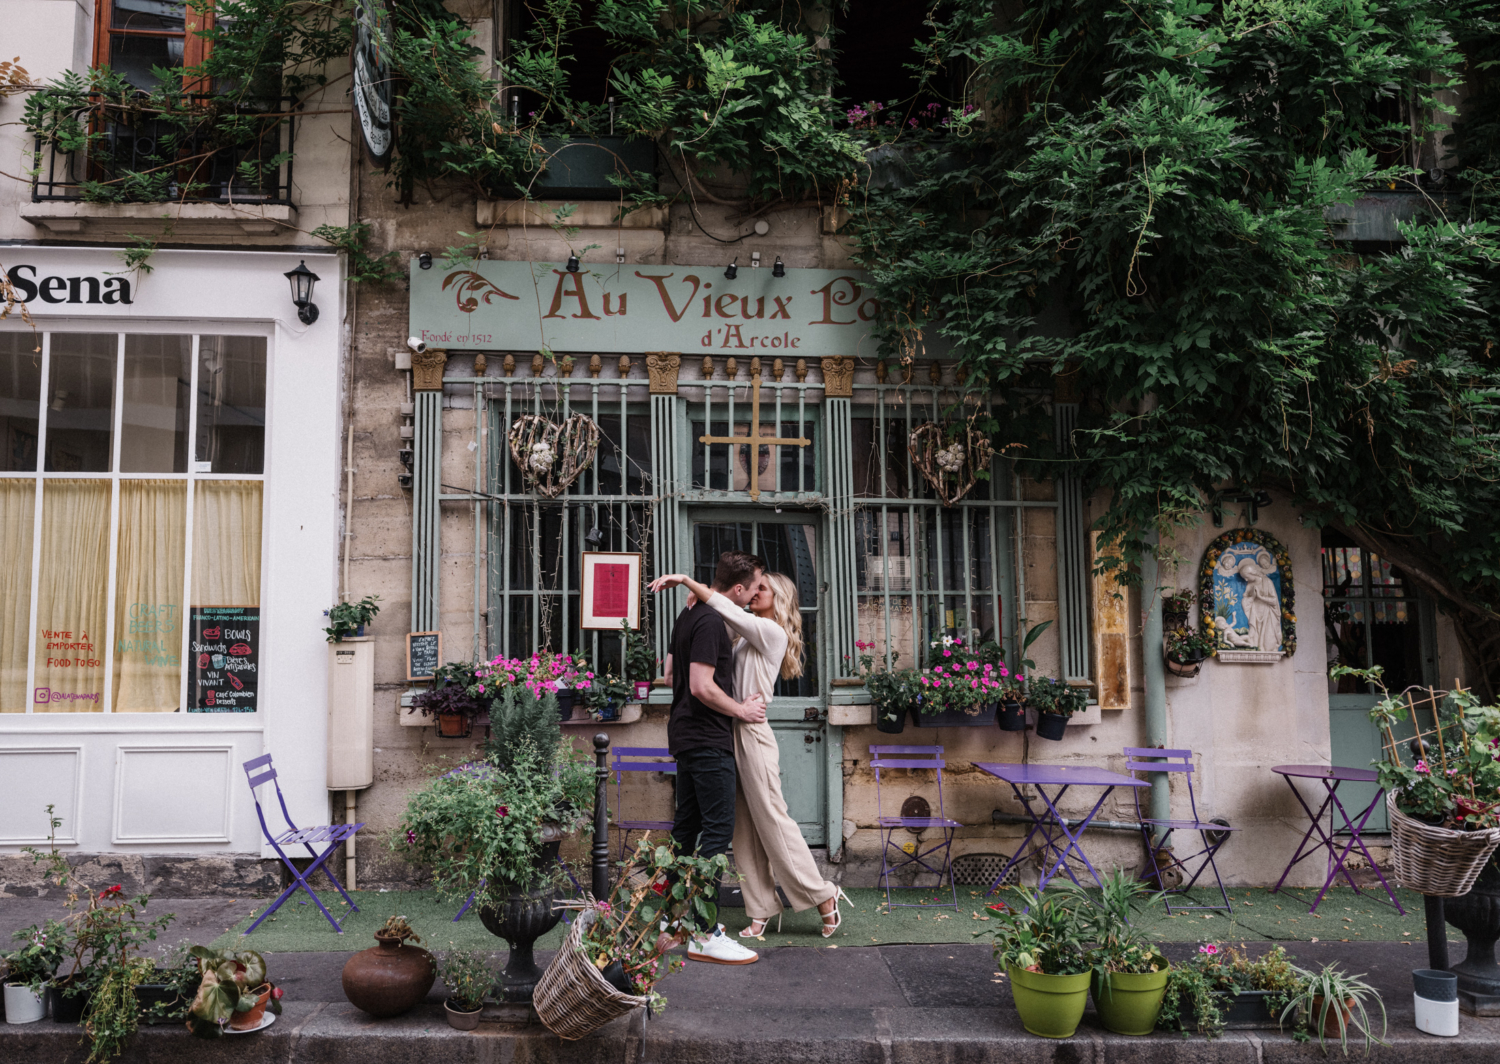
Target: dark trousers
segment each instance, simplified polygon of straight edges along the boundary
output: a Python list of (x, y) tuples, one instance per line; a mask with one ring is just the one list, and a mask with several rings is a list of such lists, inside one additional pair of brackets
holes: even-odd
[[(680, 752), (676, 757), (676, 808), (672, 837), (679, 852), (698, 852), (699, 856), (708, 857), (729, 853), (735, 825), (736, 767), (733, 751), (707, 747)], [(719, 896), (716, 882), (710, 890), (708, 901), (716, 906)], [(710, 931), (713, 925), (704, 926), (700, 923), (699, 930)]]

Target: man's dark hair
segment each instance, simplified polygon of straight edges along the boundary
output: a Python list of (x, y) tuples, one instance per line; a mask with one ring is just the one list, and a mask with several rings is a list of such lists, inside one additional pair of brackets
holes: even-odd
[(713, 586), (716, 590), (725, 591), (739, 584), (748, 585), (758, 570), (763, 571), (766, 567), (765, 560), (755, 555), (742, 551), (728, 551), (721, 554), (716, 569)]

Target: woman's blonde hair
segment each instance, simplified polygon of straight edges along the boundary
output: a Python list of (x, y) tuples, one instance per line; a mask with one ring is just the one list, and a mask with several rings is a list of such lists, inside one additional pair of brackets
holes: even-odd
[(803, 673), (803, 655), (804, 649), (798, 590), (792, 580), (782, 573), (765, 573), (773, 594), (773, 615), (775, 620), (788, 634), (787, 650), (780, 669), (781, 679), (799, 678)]

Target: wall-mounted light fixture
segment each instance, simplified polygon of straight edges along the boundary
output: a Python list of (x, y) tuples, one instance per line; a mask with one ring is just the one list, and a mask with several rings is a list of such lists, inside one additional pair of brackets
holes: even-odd
[(784, 278), (786, 274), (785, 271), (785, 266), (781, 258), (777, 256), (773, 264), (772, 275), (775, 278)]
[(729, 280), (734, 280), (737, 276), (737, 256), (726, 268), (724, 272), (724, 277)]
[(304, 325), (311, 325), (318, 319), (319, 313), (317, 306), (312, 301), (314, 285), (320, 278), (307, 268), (304, 259), (296, 269), (288, 271), (283, 275), (290, 281), (293, 301), (298, 310), (298, 318)]
[(430, 252), (422, 251), (418, 256), (418, 264), (420, 269), (425, 270), (431, 269), (433, 260)]
[(594, 527), (585, 537), (585, 541), (592, 547), (596, 549), (603, 543), (604, 539), (603, 533), (598, 527)]
[(566, 263), (566, 270), (570, 273), (577, 273), (580, 269), (580, 261), (577, 255), (570, 253)]

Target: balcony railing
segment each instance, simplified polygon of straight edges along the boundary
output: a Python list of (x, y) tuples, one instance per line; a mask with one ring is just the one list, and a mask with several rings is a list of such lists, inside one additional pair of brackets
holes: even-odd
[(39, 135), (36, 142), (37, 170), (32, 189), (32, 202), (77, 201), (112, 203), (181, 202), (266, 205), (290, 203), (295, 115), (291, 98), (239, 102), (210, 94), (173, 96), (167, 103), (145, 97), (124, 100), (92, 92), (77, 121), (88, 128), (88, 146), (72, 151), (61, 150), (56, 139)]

